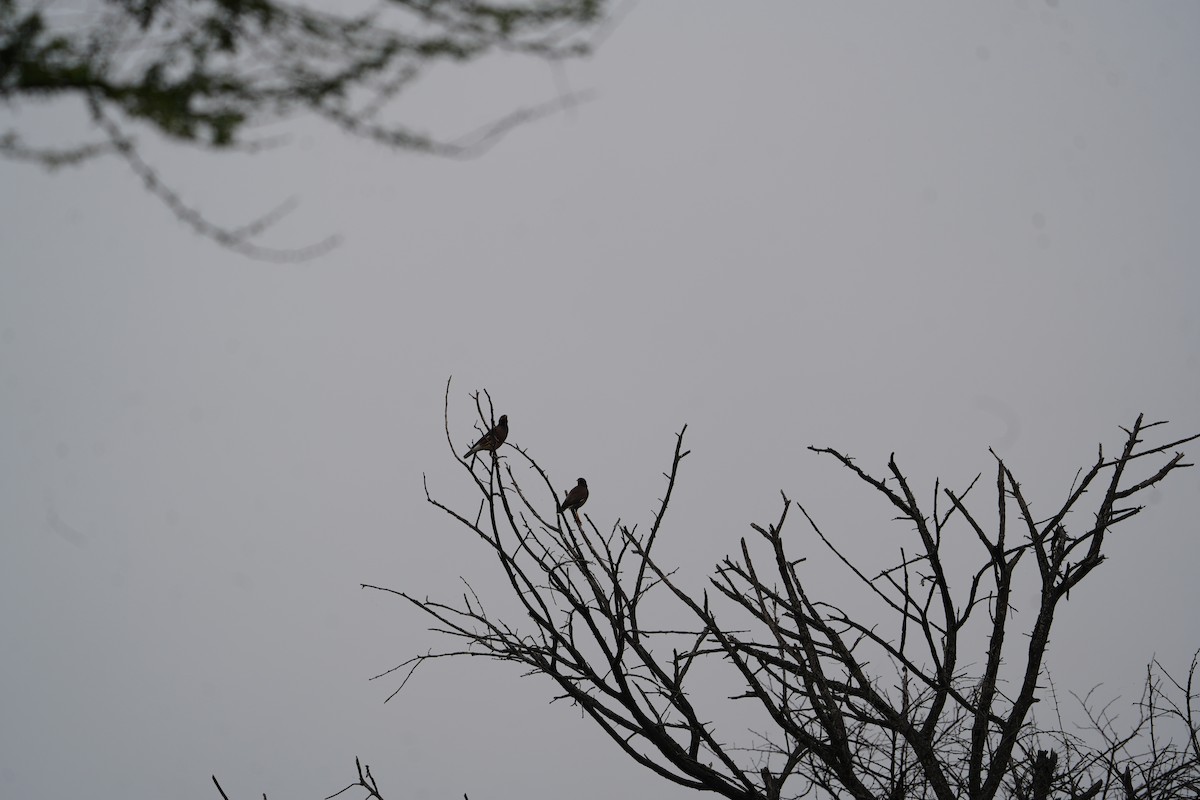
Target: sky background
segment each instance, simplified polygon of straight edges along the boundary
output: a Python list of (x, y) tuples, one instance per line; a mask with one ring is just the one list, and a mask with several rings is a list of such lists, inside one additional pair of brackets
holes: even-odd
[[(478, 502), (445, 445), (441, 407), (449, 375), (451, 428), (460, 452), (474, 435), (470, 393), (484, 387), (561, 490), (586, 476), (595, 524), (650, 522), (677, 431), (686, 423), (691, 447), (658, 553), (695, 587), (756, 523), (776, 518), (783, 489), (858, 558), (887, 558), (905, 533), (886, 504), (805, 445), (837, 446), (879, 472), (892, 452), (929, 499), (935, 476), (962, 487), (1002, 454), (1042, 510), (1060, 501), (1101, 440), (1113, 448), (1139, 412), (1168, 421), (1171, 439), (1200, 431), (1200, 157), (1200, 4), (1063, 2), (791, 4), (659, 0), (635, 4), (594, 58), (565, 66), (570, 88), (597, 90), (594, 103), (517, 130), (480, 160), (446, 161), (391, 152), (302, 120), (289, 147), (254, 157), (216, 157), (146, 141), (146, 154), (176, 188), (218, 222), (235, 225), (296, 194), (303, 203), (264, 243), (296, 247), (337, 232), (345, 244), (316, 262), (280, 265), (248, 261), (188, 232), (115, 160), (57, 172), (0, 161), (0, 797), (213, 798), (212, 772), (233, 797), (322, 798), (351, 781), (355, 755), (372, 764), (387, 798), (684, 797), (622, 755), (542, 680), (484, 660), (437, 662), (385, 706), (396, 680), (367, 678), (440, 643), (399, 599), (358, 588), (368, 582), (452, 601), (463, 577), (499, 603), (506, 587), (482, 547), (424, 502), (422, 473), (440, 500), (470, 510)], [(1181, 671), (1200, 641), (1200, 472), (1174, 474), (1143, 515), (1109, 538), (1109, 559), (1063, 609), (1048, 660), (1061, 693), (1091, 689), (1133, 700), (1150, 657)], [(506, 58), (432, 75), (393, 109), (396, 116), (451, 137), (559, 91), (553, 70), (537, 61)], [(78, 140), (85, 124), (78, 108), (54, 106), (0, 112), (0, 119), (48, 142)], [(854, 603), (840, 572), (811, 569), (810, 592)], [(816, 549), (812, 534), (794, 521), (788, 536), (797, 555)]]

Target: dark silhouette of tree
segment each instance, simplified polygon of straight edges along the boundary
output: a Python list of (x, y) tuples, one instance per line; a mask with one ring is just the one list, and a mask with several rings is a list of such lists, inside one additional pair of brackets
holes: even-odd
[[(466, 460), (451, 433), (447, 383), (446, 443), (479, 501), (463, 508), (425, 497), (489, 551), (521, 611), (519, 621), (494, 616), (468, 582), (459, 602), (443, 602), (380, 586), (363, 586), (399, 596), (435, 620), (434, 629), (457, 643), (443, 651), (421, 654), (375, 677), (401, 676), (394, 697), (424, 662), (461, 655), (514, 663), (554, 683), (557, 698), (573, 703), (629, 757), (669, 782), (739, 800), (811, 797), (1051, 800), (1193, 800), (1200, 795), (1200, 650), (1181, 679), (1153, 660), (1131, 720), (1122, 720), (1092, 692), (1077, 698), (1082, 724), (1068, 726), (1044, 663), (1059, 608), (1072, 595), (1085, 602), (1112, 531), (1143, 511), (1137, 500), (1187, 464), (1179, 448), (1200, 435), (1159, 443), (1145, 441), (1164, 424), (1136, 418), (1113, 455), (1100, 448), (1094, 461), (1078, 471), (1063, 500), (1050, 503), (1026, 489), (997, 454), (990, 490), (980, 474), (960, 491), (936, 483), (929, 504), (922, 504), (893, 453), (880, 476), (865, 470), (846, 454), (826, 446), (809, 449), (836, 462), (893, 511), (901, 527), (888, 535), (895, 563), (871, 573), (857, 565), (802, 505), (784, 496), (778, 517), (739, 541), (736, 554), (720, 561), (704, 590), (692, 591), (654, 553), (684, 461), (686, 426), (678, 433), (661, 500), (646, 530), (617, 523), (603, 533), (586, 513), (574, 526), (562, 509), (549, 474), (513, 436), (494, 450)], [(880, 614), (852, 613), (816, 594), (783, 531), (795, 513)], [(730, 694), (752, 711), (753, 725), (732, 733), (715, 724), (716, 704)], [(359, 788), (369, 799), (384, 800), (370, 768), (356, 761), (359, 778), (332, 797)], [(470, 441), (497, 425), (489, 394), (474, 395), (480, 420)], [(713, 671), (724, 671), (731, 693), (713, 692)], [(1037, 598), (1018, 617), (1015, 596)], [(961, 566), (965, 541), (975, 563)]]
[(385, 0), (358, 14), (276, 0), (104, 0), (79, 6), (0, 0), (0, 101), (11, 110), (33, 102), (73, 99), (83, 105), (100, 136), (66, 148), (48, 148), (26, 142), (16, 129), (0, 130), (0, 155), (52, 167), (76, 164), (107, 154), (118, 155), (181, 220), (223, 246), (255, 257), (300, 258), (328, 248), (330, 241), (298, 251), (269, 250), (253, 240), (292, 207), (289, 203), (236, 230), (217, 226), (188, 206), (141, 156), (134, 132), (147, 129), (174, 142), (220, 151), (251, 150), (274, 144), (279, 140), (250, 138), (250, 132), (265, 123), (285, 122), (307, 113), (321, 118), (347, 132), (401, 150), (448, 157), (479, 155), (513, 127), (581, 100), (567, 93), (541, 106), (517, 110), (465, 137), (445, 141), (386, 118), (384, 111), (398, 95), (438, 64), (471, 62), (494, 53), (521, 54), (555, 61), (585, 54), (600, 35), (609, 0), (519, 0), (493, 3), (470, 0)]
[[(1135, 721), (1124, 728), (1089, 696), (1082, 701), (1091, 732), (1065, 730), (1044, 664), (1059, 607), (1072, 595), (1084, 599), (1105, 556), (1106, 537), (1144, 510), (1137, 500), (1186, 464), (1179, 448), (1197, 435), (1153, 445), (1145, 440), (1163, 424), (1136, 420), (1113, 455), (1101, 448), (1058, 503), (1030, 493), (998, 454), (987, 501), (981, 475), (960, 491), (937, 484), (924, 504), (893, 454), (882, 474), (872, 474), (836, 448), (809, 448), (840, 465), (888, 505), (902, 525), (887, 540), (896, 561), (876, 574), (858, 566), (803, 506), (785, 496), (776, 521), (760, 526), (717, 566), (707, 589), (690, 593), (654, 552), (687, 451), (684, 430), (678, 434), (661, 501), (647, 530), (618, 523), (604, 533), (584, 514), (585, 525), (571, 526), (545, 469), (515, 440), (473, 463), (459, 459), (447, 416), (447, 444), (480, 500), (470, 512), (426, 497), (488, 548), (524, 613), (519, 621), (495, 617), (469, 585), (458, 604), (369, 585), (400, 596), (435, 620), (435, 629), (459, 642), (448, 650), (417, 656), (383, 675), (405, 671), (401, 689), (421, 663), (450, 656), (478, 656), (517, 664), (554, 682), (559, 697), (576, 705), (631, 758), (672, 783), (740, 800), (792, 797), (915, 798), (1195, 798), (1200, 790), (1200, 733), (1194, 659), (1183, 682), (1152, 662)], [(865, 618), (815, 594), (802, 559), (790, 552), (785, 527), (796, 513), (881, 614)], [(692, 673), (724, 668), (738, 698), (755, 710), (755, 734), (732, 734), (717, 728), (712, 697), (693, 690)], [(963, 535), (975, 543), (972, 568), (952, 567), (947, 551), (962, 552)], [(1018, 617), (1013, 611), (1017, 590), (1038, 599)], [(481, 420), (491, 420), (490, 399), (476, 397)], [(1035, 716), (1034, 705), (1049, 698), (1049, 713)]]

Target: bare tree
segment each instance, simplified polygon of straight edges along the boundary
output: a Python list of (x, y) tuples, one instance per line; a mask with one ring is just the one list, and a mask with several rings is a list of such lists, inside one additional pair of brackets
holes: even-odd
[[(1127, 800), (1138, 798), (1200, 798), (1200, 719), (1197, 715), (1200, 689), (1196, 682), (1200, 651), (1194, 652), (1183, 680), (1178, 680), (1156, 659), (1148, 665), (1142, 696), (1133, 705), (1133, 722), (1122, 722), (1113, 710), (1114, 700), (1098, 707), (1094, 699), (1096, 688), (1083, 697), (1074, 695), (1087, 720), (1080, 728), (1087, 736), (1066, 734), (1061, 723), (1040, 735), (1039, 747), (1044, 742), (1051, 750), (1037, 750), (1037, 757), (1054, 764), (1060, 752), (1063, 756), (1063, 766), (1055, 773), (1056, 785), (1066, 797), (1115, 797)], [(1030, 774), (1016, 776), (1016, 797), (1038, 797), (1031, 790), (1036, 780), (1036, 769)]]
[[(1138, 499), (1186, 464), (1179, 448), (1197, 435), (1153, 445), (1145, 438), (1162, 424), (1136, 419), (1113, 456), (1101, 450), (1049, 513), (1034, 513), (1035, 501), (997, 454), (988, 506), (967, 500), (982, 491), (979, 475), (961, 492), (937, 484), (925, 507), (893, 455), (881, 475), (873, 475), (835, 448), (809, 448), (837, 462), (893, 508), (907, 529), (890, 568), (869, 572), (854, 563), (803, 507), (785, 496), (775, 523), (750, 526), (756, 534), (718, 564), (707, 589), (692, 593), (654, 554), (685, 456), (685, 428), (678, 433), (661, 501), (647, 530), (618, 523), (603, 533), (587, 515), (574, 528), (560, 510), (549, 476), (528, 451), (511, 441), (487, 457), (465, 462), (451, 434), (447, 385), (446, 442), (478, 497), (478, 509), (457, 509), (426, 492), (429, 501), (488, 548), (522, 611), (520, 624), (492, 615), (469, 583), (459, 602), (443, 602), (384, 587), (363, 586), (399, 595), (435, 620), (435, 629), (459, 642), (445, 651), (422, 654), (380, 675), (402, 674), (399, 691), (423, 662), (451, 656), (476, 656), (516, 663), (556, 684), (557, 697), (574, 703), (632, 759), (674, 784), (742, 800), (794, 797), (915, 798), (1195, 798), (1200, 781), (1195, 658), (1181, 682), (1155, 661), (1134, 721), (1123, 729), (1108, 709), (1083, 700), (1091, 728), (1067, 732), (1044, 665), (1057, 610), (1104, 563), (1106, 537), (1141, 511)], [(866, 619), (812, 593), (803, 560), (789, 553), (783, 530), (795, 511), (882, 613)], [(750, 733), (729, 734), (713, 722), (715, 698), (695, 689), (694, 674), (722, 668), (761, 723)], [(953, 529), (977, 542), (972, 569), (952, 568), (946, 555)], [(1034, 587), (1038, 603), (1023, 626), (1012, 612), (1016, 588)], [(483, 431), (495, 424), (490, 396), (475, 396)], [(1034, 704), (1050, 698), (1048, 719), (1033, 715)], [(654, 626), (662, 619), (684, 619), (666, 630)]]
[(402, 92), (439, 64), (466, 63), (497, 53), (523, 54), (556, 63), (588, 52), (603, 34), (609, 0), (521, 0), (495, 3), (460, 0), (385, 0), (364, 11), (329, 10), (277, 0), (108, 0), (65, 4), (49, 0), (0, 0), (0, 109), (14, 112), (31, 103), (72, 100), (82, 105), (97, 133), (65, 148), (28, 142), (17, 127), (0, 128), (0, 156), (55, 168), (116, 154), (183, 223), (227, 248), (258, 258), (291, 259), (309, 257), (330, 248), (333, 238), (299, 250), (265, 249), (254, 240), (292, 208), (291, 201), (247, 224), (233, 228), (215, 224), (186, 203), (140, 152), (137, 132), (152, 132), (172, 142), (219, 151), (251, 151), (278, 144), (281, 137), (253, 138), (251, 132), (265, 124), (287, 122), (303, 114), (315, 115), (347, 132), (399, 150), (457, 158), (477, 156), (515, 126), (579, 102), (583, 98), (565, 90), (547, 103), (517, 110), (466, 135), (446, 141), (391, 118), (384, 113)]

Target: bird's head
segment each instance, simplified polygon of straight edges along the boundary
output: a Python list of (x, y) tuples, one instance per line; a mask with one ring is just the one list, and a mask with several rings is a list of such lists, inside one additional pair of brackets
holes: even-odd
[(578, 486), (584, 487), (585, 488), (587, 487), (587, 483), (585, 479), (581, 477), (577, 479)]
[(501, 415), (499, 419), (499, 424), (502, 425), (507, 425), (508, 421), (507, 415)]

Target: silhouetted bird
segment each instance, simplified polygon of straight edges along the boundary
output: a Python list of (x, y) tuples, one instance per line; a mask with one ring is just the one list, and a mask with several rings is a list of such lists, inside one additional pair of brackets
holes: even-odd
[(559, 507), (559, 513), (569, 510), (574, 511), (577, 520), (578, 516), (577, 510), (588, 500), (589, 492), (586, 480), (583, 478), (579, 478), (576, 486), (571, 489), (566, 495)]
[(486, 451), (494, 452), (506, 440), (508, 433), (508, 423), (506, 415), (501, 415), (498, 423), (472, 446), (462, 458), (467, 459), (477, 452)]

